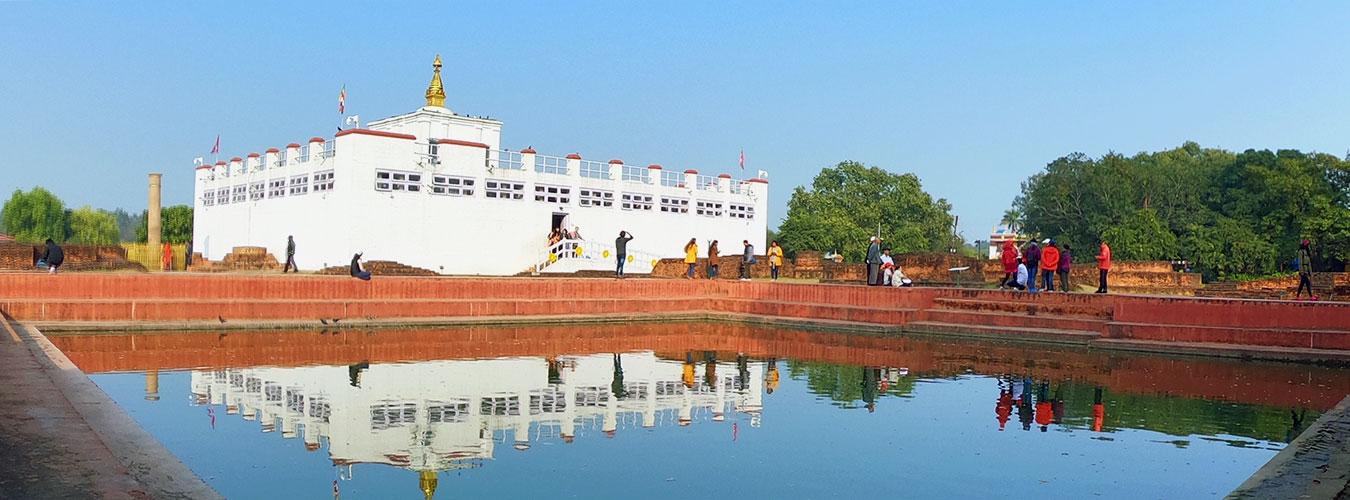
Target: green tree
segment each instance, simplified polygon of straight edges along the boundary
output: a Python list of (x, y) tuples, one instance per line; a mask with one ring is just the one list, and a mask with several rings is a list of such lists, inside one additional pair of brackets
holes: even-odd
[(67, 227), (67, 213), (63, 202), (53, 194), (41, 187), (36, 187), (26, 193), (17, 189), (3, 206), (4, 227), (19, 242), (39, 243), (49, 238), (59, 242), (65, 240)]
[(116, 218), (112, 213), (94, 209), (87, 205), (71, 212), (69, 220), (70, 226), (70, 242), (79, 244), (96, 245), (110, 245), (119, 242), (119, 233)]
[[(161, 241), (176, 244), (186, 243), (192, 237), (193, 221), (193, 207), (186, 205), (175, 205), (161, 209)], [(142, 211), (141, 220), (136, 230), (136, 242), (146, 243), (148, 239), (148, 211)]]
[(815, 178), (810, 188), (796, 187), (789, 201), (787, 216), (779, 228), (779, 239), (787, 251), (806, 250), (837, 251), (843, 253), (846, 259), (856, 261), (864, 259), (869, 237), (876, 234), (878, 225), (886, 245), (898, 253), (924, 251), (946, 251), (952, 242), (953, 220), (950, 204), (944, 199), (934, 199), (923, 190), (918, 177), (913, 174), (895, 174), (876, 167), (868, 167), (856, 162), (844, 161), (833, 167), (824, 168)]
[(1158, 260), (1175, 258), (1177, 237), (1166, 225), (1153, 208), (1138, 209), (1123, 218), (1121, 222), (1108, 228), (1103, 232), (1103, 236), (1111, 245), (1113, 256), (1122, 260)]

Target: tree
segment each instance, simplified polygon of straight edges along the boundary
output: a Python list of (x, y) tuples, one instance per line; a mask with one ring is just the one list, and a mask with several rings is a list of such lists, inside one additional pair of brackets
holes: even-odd
[(1103, 236), (1109, 243), (1112, 249), (1113, 256), (1122, 260), (1168, 260), (1176, 258), (1176, 244), (1177, 238), (1158, 216), (1156, 210), (1149, 208), (1137, 210), (1123, 218), (1121, 223), (1111, 226), (1103, 232)]
[(4, 204), (3, 211), (4, 225), (6, 229), (18, 242), (40, 243), (50, 238), (59, 242), (65, 240), (67, 227), (67, 213), (63, 202), (53, 194), (39, 186), (26, 193), (21, 190), (15, 190), (10, 199)]
[[(192, 238), (193, 220), (193, 207), (186, 205), (176, 205), (163, 208), (161, 212), (161, 242), (176, 244), (186, 243)], [(136, 230), (136, 241), (143, 243), (148, 242), (148, 211), (142, 211), (141, 220)]]
[(875, 235), (879, 226), (885, 244), (898, 253), (925, 251), (946, 251), (953, 240), (951, 206), (945, 199), (934, 199), (922, 189), (919, 179), (913, 174), (895, 174), (876, 167), (868, 167), (856, 162), (844, 161), (833, 167), (824, 168), (814, 179), (810, 189), (797, 187), (790, 198), (787, 216), (779, 228), (779, 239), (787, 251), (806, 250), (839, 251), (849, 260), (856, 261), (864, 259), (869, 236)]
[(70, 236), (69, 241), (77, 244), (98, 245), (109, 245), (117, 243), (120, 239), (116, 218), (113, 214), (105, 211), (96, 210), (87, 205), (70, 213)]
[(145, 222), (141, 214), (131, 214), (120, 208), (113, 211), (113, 214), (116, 218), (119, 230), (119, 241), (132, 242), (137, 241), (138, 226), (144, 225)]

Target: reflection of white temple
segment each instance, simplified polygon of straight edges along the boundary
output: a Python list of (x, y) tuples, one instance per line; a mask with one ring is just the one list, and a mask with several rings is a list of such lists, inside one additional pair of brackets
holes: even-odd
[(540, 357), (422, 362), (413, 364), (379, 364), (366, 367), (322, 366), (287, 368), (249, 368), (191, 372), (191, 388), (196, 404), (224, 405), (227, 413), (258, 421), (263, 432), (279, 430), (283, 438), (301, 436), (308, 450), (318, 450), (321, 438), (327, 438), (333, 464), (348, 467), (360, 463), (382, 463), (420, 471), (423, 492), (430, 496), (436, 485), (435, 471), (476, 466), (491, 457), (510, 429), (516, 450), (528, 450), (532, 441), (554, 439), (570, 442), (577, 436), (593, 435), (598, 431), (611, 436), (624, 429), (687, 425), (697, 420), (723, 421), (727, 412), (748, 413), (753, 427), (759, 425), (765, 376), (764, 363), (721, 359), (711, 364), (698, 355), (693, 363), (659, 360), (653, 352), (635, 352), (618, 355), (621, 377), (617, 377), (616, 356), (611, 354), (561, 357), (551, 361)]

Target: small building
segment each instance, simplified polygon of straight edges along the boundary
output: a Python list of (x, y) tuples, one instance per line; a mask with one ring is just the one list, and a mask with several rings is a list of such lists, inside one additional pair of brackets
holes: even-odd
[(988, 259), (993, 260), (997, 260), (1001, 259), (1003, 246), (1005, 242), (1012, 240), (1018, 246), (1027, 240), (1015, 230), (1017, 229), (1005, 225), (1001, 225), (995, 227), (990, 233), (988, 249)]
[[(348, 264), (354, 253), (362, 252), (365, 259), (394, 261), (444, 274), (507, 275), (548, 268), (574, 270), (583, 256), (582, 268), (613, 269), (615, 239), (622, 229), (636, 237), (628, 246), (630, 272), (649, 270), (655, 258), (682, 256), (685, 242), (694, 237), (704, 250), (709, 240), (721, 240), (725, 249), (744, 240), (765, 249), (768, 185), (767, 175), (737, 179), (727, 172), (715, 175), (617, 159), (593, 160), (576, 153), (559, 156), (540, 155), (532, 148), (502, 149), (502, 121), (458, 114), (446, 107), (438, 56), (424, 106), (411, 112), (371, 122), (364, 128), (342, 130), (333, 137), (316, 137), (195, 168), (193, 251), (217, 261), (237, 246), (259, 246), (284, 257), (288, 236), (295, 236), (297, 265), (308, 270)], [(555, 245), (547, 240), (552, 229), (579, 230), (584, 244), (571, 239)]]

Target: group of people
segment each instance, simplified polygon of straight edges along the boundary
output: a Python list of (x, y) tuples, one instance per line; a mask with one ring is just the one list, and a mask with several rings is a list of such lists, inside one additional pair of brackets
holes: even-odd
[(561, 227), (552, 229), (547, 237), (548, 245), (551, 246), (565, 239), (569, 239), (578, 240), (582, 239), (578, 226), (574, 226), (572, 230), (569, 231)]
[[(1032, 430), (1033, 423), (1038, 426), (1041, 432), (1047, 432), (1050, 424), (1063, 424), (1065, 413), (1064, 385), (1062, 385), (1051, 395), (1050, 384), (1045, 382), (1035, 386), (1031, 378), (1025, 377), (1020, 380), (1013, 377), (999, 377), (998, 384), (1000, 393), (995, 410), (999, 430), (1003, 431), (1015, 408), (1024, 431)], [(1105, 406), (1103, 402), (1103, 388), (1097, 387), (1094, 391), (1091, 428), (1094, 432), (1102, 432), (1105, 417)]]
[[(743, 251), (739, 261), (738, 278), (742, 281), (749, 281), (751, 277), (751, 267), (758, 262), (753, 245), (747, 240), (743, 240)], [(766, 254), (770, 267), (770, 278), (776, 282), (779, 278), (781, 268), (783, 264), (784, 252), (778, 241), (773, 240)], [(691, 238), (684, 247), (686, 268), (685, 279), (696, 279), (699, 248), (696, 238)], [(718, 240), (712, 240), (709, 244), (707, 252), (707, 263), (704, 276), (708, 279), (716, 279), (719, 273), (719, 264), (720, 250)]]
[(882, 239), (878, 236), (872, 236), (870, 240), (865, 262), (867, 266), (867, 286), (885, 286), (908, 287), (912, 286), (914, 282), (905, 276), (901, 267), (894, 259), (891, 254), (891, 248), (882, 246)]
[[(1062, 244), (1051, 239), (1046, 239), (1041, 242), (1043, 247), (1033, 240), (1020, 250), (1012, 239), (1004, 242), (1001, 253), (1001, 260), (1005, 274), (999, 285), (1000, 289), (1014, 289), (1032, 292), (1056, 290), (1056, 277), (1058, 277), (1059, 291), (1064, 292), (1071, 291), (1070, 277), (1073, 260), (1071, 246), (1067, 243)], [(1108, 289), (1107, 281), (1111, 263), (1111, 249), (1104, 239), (1100, 245), (1099, 253), (1095, 256), (1099, 272), (1099, 286), (1095, 293), (1107, 293)]]

